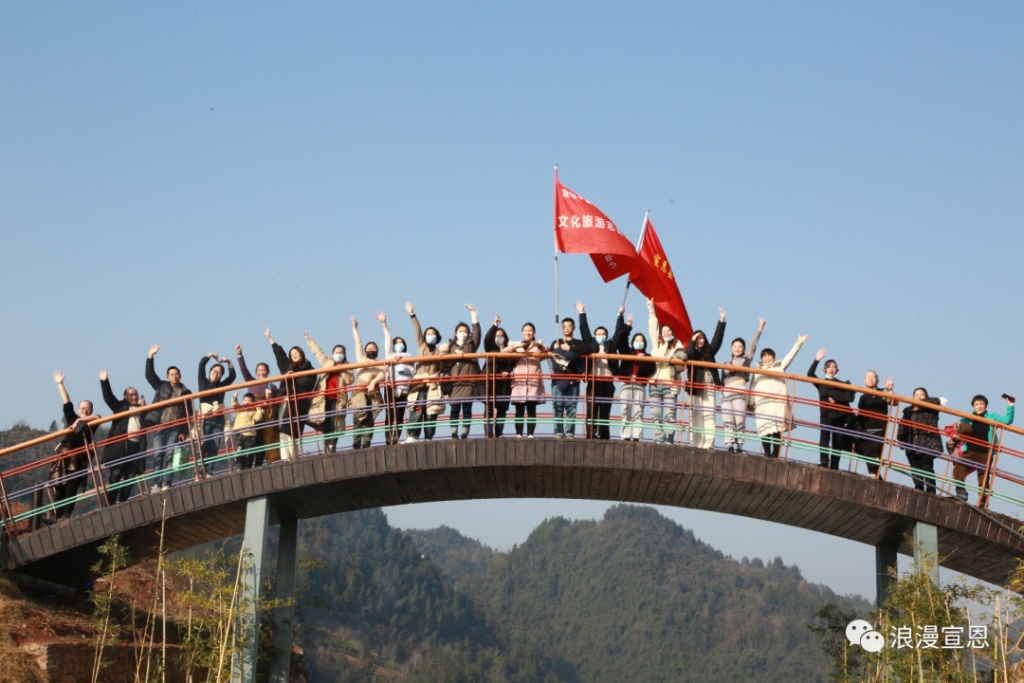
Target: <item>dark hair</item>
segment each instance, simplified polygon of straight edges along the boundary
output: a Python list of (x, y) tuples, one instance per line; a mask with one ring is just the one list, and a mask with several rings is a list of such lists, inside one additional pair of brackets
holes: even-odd
[(364, 345), (364, 352), (366, 351), (371, 344), (379, 350), (379, 346), (376, 342), (371, 340), (371, 341), (366, 342)]
[(838, 370), (838, 364), (836, 360), (831, 358), (826, 360), (823, 367), (827, 367), (830, 364), (835, 364)]
[(920, 390), (925, 393), (925, 396), (928, 397), (929, 395), (928, 390), (923, 387), (918, 387), (913, 390), (911, 396), (919, 390)]
[(460, 322), (456, 325), (455, 330), (456, 334), (458, 332), (460, 328), (466, 328), (467, 333), (469, 333), (471, 329), (469, 325), (464, 322)]
[(216, 363), (218, 364), (215, 364), (209, 368), (209, 373), (212, 374), (213, 370), (219, 368), (219, 370), (220, 368), (222, 375), (224, 371), (224, 367), (220, 363)]
[[(294, 346), (289, 349), (289, 364), (293, 367), (300, 365), (306, 360), (305, 353), (299, 346)], [(297, 363), (291, 360), (291, 352), (297, 349), (300, 355), (300, 359)]]
[(600, 326), (596, 328), (594, 332), (595, 336), (598, 332), (603, 331), (604, 331), (605, 335), (609, 334), (607, 328), (603, 326)]
[(343, 355), (347, 353), (347, 352), (344, 345), (339, 343), (340, 344), (335, 344), (332, 348), (332, 353), (334, 352), (333, 351), (340, 348)]
[(567, 322), (572, 323), (575, 328), (576, 324), (575, 320), (571, 317), (566, 317), (561, 320), (561, 324), (563, 324)]
[(531, 322), (525, 322), (520, 330), (525, 329), (525, 327), (529, 326), (534, 329), (535, 332), (536, 330), (536, 326)]
[(436, 337), (440, 340), (441, 336), (437, 328), (431, 326), (426, 328), (424, 332), (424, 339), (429, 333), (433, 332)]
[(645, 348), (648, 343), (647, 339), (643, 333), (638, 332), (633, 335), (631, 339), (631, 347), (638, 337), (644, 341)]
[(399, 342), (400, 342), (405, 345), (408, 346), (405, 341), (403, 337), (399, 336), (393, 338), (392, 342), (392, 346), (393, 346)]
[(258, 371), (261, 366), (265, 368), (269, 375), (270, 368), (268, 364), (264, 362), (261, 362), (256, 365), (256, 370)]
[(138, 391), (133, 387), (129, 386), (124, 390), (123, 395), (124, 398), (128, 398), (127, 397), (130, 391), (135, 391), (137, 396), (138, 395)]
[(761, 353), (762, 358), (765, 354), (769, 354), (773, 357), (777, 357), (775, 352), (772, 348), (768, 347), (769, 348), (764, 348)]
[(746, 344), (746, 341), (742, 338), (740, 337), (736, 337), (736, 338), (732, 340), (731, 344), (738, 342), (742, 343), (745, 348)]
[(167, 369), (167, 374), (169, 377), (170, 371), (175, 370), (179, 372), (179, 374), (181, 373), (180, 369), (176, 366), (171, 365)]
[(972, 404), (979, 400), (983, 401), (986, 405), (987, 406), (989, 402), (986, 396), (979, 394), (977, 395), (976, 395), (972, 398), (971, 403)]
[(257, 400), (256, 396), (252, 393), (250, 392), (246, 392), (243, 397), (243, 401), (248, 398), (250, 398), (254, 401), (255, 401)]

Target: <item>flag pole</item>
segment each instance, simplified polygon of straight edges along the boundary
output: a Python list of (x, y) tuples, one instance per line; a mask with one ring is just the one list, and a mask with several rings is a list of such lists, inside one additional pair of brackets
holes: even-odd
[[(635, 248), (638, 255), (640, 251), (643, 241), (649, 216), (649, 210), (646, 210), (645, 216), (640, 236)], [(625, 308), (626, 301), (631, 284), (631, 281), (627, 278), (624, 294), (621, 307)]]
[[(559, 295), (558, 248), (557, 231), (553, 229), (554, 247), (555, 287), (555, 314), (554, 318), (556, 327), (556, 336), (557, 338), (559, 319)], [(554, 225), (557, 226), (558, 222), (557, 208), (558, 206), (558, 165), (554, 164), (555, 193), (554, 210)]]

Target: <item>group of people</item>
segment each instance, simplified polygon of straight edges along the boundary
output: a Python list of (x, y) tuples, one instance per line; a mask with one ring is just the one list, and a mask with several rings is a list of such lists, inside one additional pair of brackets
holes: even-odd
[[(783, 434), (795, 426), (785, 373), (809, 336), (801, 334), (783, 358), (767, 347), (753, 362), (766, 321), (762, 318), (749, 344), (740, 336), (732, 340), (725, 370), (689, 364), (684, 382), (682, 360), (715, 363), (725, 336), (726, 312), (722, 309), (710, 340), (702, 329), (681, 340), (671, 325), (660, 323), (649, 300), (647, 334), (633, 329), (633, 317), (620, 308), (611, 334), (605, 325), (592, 328), (583, 302), (576, 302), (578, 317), (561, 320), (561, 337), (545, 346), (532, 323), (523, 324), (518, 341), (510, 338), (498, 314), (484, 334), (475, 307), (466, 303), (471, 322), (459, 322), (446, 340), (435, 326), (422, 327), (411, 301), (404, 306), (413, 330), (412, 343), (392, 334), (385, 313), (379, 313), (387, 363), (375, 364), (381, 352), (376, 341), (363, 342), (356, 317), (351, 318), (355, 357), (349, 360), (345, 344), (333, 345), (330, 356), (305, 332), (306, 347), (324, 372), (319, 374), (303, 348), (294, 345), (287, 351), (265, 330), (282, 382), (270, 383), (270, 366), (262, 361), (251, 375), (240, 344), (235, 346), (238, 370), (248, 386), (241, 397), (235, 391), (228, 409), (224, 399), (237, 378), (234, 361), (212, 352), (200, 358), (198, 368), (199, 405), (183, 399), (153, 409), (133, 386), (116, 397), (106, 371), (99, 372), (103, 400), (114, 414), (100, 459), (108, 471), (111, 502), (129, 499), (135, 478), (145, 471), (146, 453), (153, 454), (153, 490), (167, 490), (177, 469), (191, 459), (199, 476), (211, 474), (227, 433), (232, 436), (236, 467), (247, 468), (295, 456), (307, 425), (318, 430), (325, 452), (334, 452), (351, 414), (353, 449), (369, 448), (381, 411), (385, 444), (410, 443), (435, 438), (438, 416), (447, 411), (451, 439), (466, 439), (471, 431), (474, 402), (483, 403), (485, 435), (502, 438), (510, 409), (516, 438), (534, 438), (539, 404), (551, 400), (554, 438), (574, 439), (582, 384), (586, 384), (584, 434), (588, 439), (611, 439), (612, 410), (618, 382), (620, 439), (638, 442), (649, 427), (655, 443), (672, 444), (682, 431), (676, 414), (682, 404), (690, 405), (690, 446), (713, 448), (720, 413), (725, 444), (730, 452), (742, 452), (751, 414), (765, 457), (779, 458)], [(877, 476), (893, 399), (891, 377), (880, 387), (876, 371), (865, 373), (863, 392), (838, 379), (838, 363), (830, 358), (823, 363), (825, 383), (819, 383), (821, 466), (838, 470), (842, 456), (857, 453), (873, 476)], [(93, 405), (82, 400), (75, 411), (58, 370), (53, 374), (61, 394), (65, 424), (72, 430), (58, 447), (83, 454), (56, 462), (49, 473), (58, 516), (70, 516), (78, 490), (85, 482), (84, 446), (92, 440)], [(917, 403), (906, 408), (895, 438), (907, 454), (917, 489), (935, 493), (934, 459), (942, 447), (936, 398), (920, 387), (913, 392)], [(954, 468), (957, 496), (966, 500), (965, 475), (980, 470), (982, 497), (986, 491), (987, 458), (996, 435), (980, 418), (1011, 424), (1014, 399), (1005, 395), (1008, 405), (1005, 414), (990, 413), (984, 396), (974, 397), (974, 418), (950, 437), (960, 456)], [(161, 379), (154, 368), (159, 345), (151, 347), (144, 374), (153, 391), (152, 404), (190, 396), (177, 366), (169, 366)], [(814, 379), (825, 353), (820, 349), (806, 374)], [(473, 357), (481, 349), (490, 353), (483, 366)]]

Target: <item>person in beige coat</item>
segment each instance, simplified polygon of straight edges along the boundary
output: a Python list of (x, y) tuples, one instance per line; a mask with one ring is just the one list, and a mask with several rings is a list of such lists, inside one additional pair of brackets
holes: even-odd
[[(409, 412), (406, 424), (407, 439), (403, 443), (417, 443), (422, 429), (425, 440), (432, 440), (435, 433), (436, 416), (444, 411), (444, 400), (440, 383), (440, 377), (442, 370), (442, 361), (417, 362), (408, 397)], [(441, 343), (441, 336), (436, 327), (428, 327), (424, 333), (416, 315), (413, 304), (410, 300), (404, 305), (413, 325), (417, 346), (417, 353), (419, 357), (440, 356), (447, 352), (447, 344)]]
[(787, 380), (776, 373), (783, 373), (793, 361), (802, 346), (808, 340), (808, 335), (801, 335), (787, 355), (780, 361), (776, 360), (774, 349), (767, 348), (762, 351), (761, 362), (754, 367), (771, 372), (764, 374), (752, 374), (750, 389), (755, 408), (755, 420), (765, 456), (775, 458), (779, 457), (782, 432), (791, 429), (791, 408), (788, 401)]
[(659, 360), (650, 381), (649, 398), (655, 443), (672, 444), (675, 439), (675, 434), (678, 429), (676, 422), (677, 398), (680, 388), (680, 374), (681, 366), (670, 364), (670, 360), (685, 360), (687, 356), (684, 343), (675, 338), (674, 328), (667, 324), (659, 324), (652, 299), (648, 299), (649, 324), (648, 329), (651, 342), (650, 356)]
[[(375, 419), (379, 413), (382, 400), (379, 384), (385, 380), (385, 372), (383, 366), (375, 365), (358, 368), (350, 389), (349, 404), (353, 412), (353, 449), (369, 449), (372, 439)], [(357, 319), (352, 315), (352, 330), (355, 343), (356, 363), (361, 364), (377, 359), (379, 351), (376, 342), (370, 341), (363, 345), (359, 331)]]
[[(323, 416), (322, 431), (324, 435), (324, 450), (328, 453), (336, 452), (337, 442), (345, 430), (348, 401), (347, 387), (353, 383), (353, 374), (351, 370), (341, 370), (320, 375), (317, 381), (310, 416), (315, 419), (318, 412)], [(322, 368), (329, 369), (345, 364), (347, 360), (345, 347), (339, 343), (333, 347), (332, 356), (328, 357), (317, 343), (308, 333), (304, 332), (305, 341)]]

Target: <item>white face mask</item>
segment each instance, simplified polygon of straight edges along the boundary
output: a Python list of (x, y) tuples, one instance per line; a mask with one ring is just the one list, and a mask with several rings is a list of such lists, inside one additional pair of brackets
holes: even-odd
[(499, 347), (503, 347), (507, 341), (505, 337), (503, 336), (496, 336), (495, 338), (495, 342)]
[(344, 362), (345, 359), (345, 355), (340, 353), (334, 353), (333, 355), (333, 359), (334, 361), (339, 363)]
[(430, 334), (425, 336), (425, 340), (428, 345), (431, 345), (436, 344), (437, 340), (437, 336), (433, 334)]
[(456, 335), (456, 339), (459, 344), (464, 344), (468, 337), (468, 333), (464, 332), (458, 332)]

